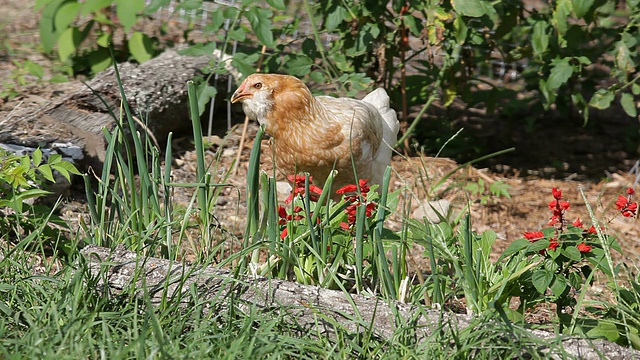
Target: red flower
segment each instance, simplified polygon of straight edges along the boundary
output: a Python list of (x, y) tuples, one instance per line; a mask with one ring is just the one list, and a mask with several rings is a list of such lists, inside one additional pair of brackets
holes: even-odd
[(592, 234), (597, 234), (597, 231), (593, 225), (587, 230), (587, 233)]
[(583, 228), (583, 224), (584, 225), (580, 218), (579, 217), (571, 224), (574, 226), (579, 228)]
[(552, 188), (552, 194), (554, 198), (554, 199), (558, 200), (562, 199), (562, 190), (558, 190), (559, 189), (555, 188), (556, 187)]
[(285, 227), (283, 231), (282, 231), (280, 236), (281, 240), (284, 240), (288, 234), (288, 229)]
[(638, 202), (631, 202), (630, 199), (631, 195), (627, 198), (621, 195), (620, 194), (615, 204), (618, 211), (620, 211), (624, 217), (632, 217), (636, 215), (638, 207)]
[[(365, 204), (365, 213), (366, 217), (371, 217), (376, 207), (376, 203), (366, 201), (366, 194), (370, 191), (370, 187), (367, 183), (367, 179), (360, 179), (357, 186), (354, 184), (347, 185), (341, 188), (336, 191), (337, 194), (347, 194), (351, 193), (351, 195), (346, 195), (345, 199), (349, 204), (344, 211), (348, 214), (346, 223), (342, 222), (340, 226), (343, 230), (348, 230), (355, 224), (357, 207)], [(361, 195), (361, 197), (353, 193), (357, 192), (359, 186)]]
[(629, 195), (633, 195), (635, 192), (633, 188), (628, 188), (627, 190), (627, 194)]
[(555, 201), (551, 201), (548, 206), (550, 210), (569, 210), (570, 208), (570, 203), (566, 201), (561, 201), (553, 200)]
[(549, 244), (548, 249), (553, 250), (557, 250), (555, 249), (559, 246), (559, 242), (554, 238), (555, 239), (551, 239)]
[(352, 184), (344, 186), (336, 191), (336, 194), (343, 194), (347, 193), (356, 192), (357, 191), (357, 187), (355, 184)]
[[(293, 187), (291, 192), (289, 196), (285, 199), (285, 203), (290, 203), (297, 194), (304, 195), (305, 193), (305, 181), (306, 177), (301, 175), (289, 175), (288, 180), (293, 183)], [(312, 176), (309, 176), (309, 199), (312, 201), (318, 201), (319, 198), (322, 192), (322, 189), (312, 183)]]
[(524, 234), (523, 234), (526, 239), (533, 243), (540, 239), (542, 239), (544, 236), (543, 232), (539, 231), (535, 231), (537, 232), (524, 232)]
[(576, 246), (578, 250), (582, 253), (586, 253), (590, 252), (592, 248), (591, 246), (586, 244), (583, 242)]
[[(358, 188), (359, 187), (354, 184), (351, 184), (344, 186), (336, 191), (336, 194), (340, 194), (351, 193), (357, 192)], [(367, 183), (368, 180), (364, 179), (359, 179), (359, 180), (358, 184), (360, 188), (360, 192), (364, 194), (368, 193), (370, 191), (370, 187)]]

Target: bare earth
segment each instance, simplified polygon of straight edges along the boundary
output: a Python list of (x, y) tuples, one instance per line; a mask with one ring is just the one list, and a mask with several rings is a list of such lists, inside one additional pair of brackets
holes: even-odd
[[(522, 236), (523, 231), (532, 231), (544, 228), (551, 214), (546, 204), (552, 200), (551, 187), (563, 189), (564, 198), (571, 202), (570, 219), (579, 217), (588, 225), (592, 224), (581, 192), (595, 212), (597, 218), (609, 233), (617, 235), (623, 250), (616, 258), (629, 264), (640, 265), (640, 220), (619, 217), (613, 204), (619, 194), (624, 194), (625, 189), (633, 184), (635, 177), (626, 173), (638, 157), (638, 153), (628, 153), (621, 150), (611, 154), (609, 144), (620, 142), (619, 131), (602, 131), (583, 142), (576, 134), (560, 141), (550, 128), (546, 133), (535, 132), (527, 138), (522, 136), (500, 137), (499, 142), (516, 148), (516, 153), (504, 158), (492, 159), (491, 168), (464, 167), (427, 195), (424, 189), (432, 187), (458, 166), (455, 160), (397, 156), (393, 160), (394, 175), (393, 188), (397, 189), (405, 186), (414, 193), (413, 208), (417, 205), (416, 200), (446, 198), (453, 204), (452, 211), (455, 216), (469, 204), (473, 228), (479, 232), (491, 229), (499, 235), (494, 251), (498, 254), (511, 242)], [(59, 64), (38, 51), (37, 17), (33, 9), (34, 1), (0, 0), (0, 92), (8, 86), (13, 86), (18, 67), (14, 61), (21, 63), (27, 59), (44, 66), (46, 80)], [(26, 75), (27, 85), (14, 87), (20, 94), (14, 98), (0, 98), (0, 131), (4, 120), (20, 112), (19, 110), (45, 104), (65, 95), (70, 83), (48, 83)], [(237, 174), (229, 179), (230, 186), (219, 200), (220, 222), (235, 234), (241, 234), (244, 208), (238, 200), (236, 188), (242, 193), (252, 136), (256, 127), (252, 125), (243, 150)], [(174, 163), (174, 181), (194, 182), (195, 158), (188, 139), (177, 139), (178, 150)], [(491, 196), (482, 201), (483, 195), (460, 191), (465, 184), (476, 182), (481, 179), (488, 185), (501, 180), (509, 186), (510, 198)], [(554, 154), (554, 159), (564, 163), (567, 170), (554, 172), (515, 170), (527, 168), (526, 164), (518, 163), (534, 157), (539, 160), (540, 153)], [(230, 166), (237, 153), (241, 130), (239, 126), (231, 133), (223, 151), (221, 171)], [(72, 219), (82, 212), (81, 191), (65, 207), (63, 214)], [(500, 136), (498, 123), (481, 129), (482, 136)], [(190, 194), (178, 192), (175, 201), (187, 204), (190, 199)], [(397, 227), (399, 218), (390, 220), (389, 227)], [(419, 250), (412, 254), (419, 263), (422, 255)], [(474, 137), (477, 130), (471, 127), (467, 136)], [(581, 175), (579, 169), (589, 170), (590, 176)], [(268, 170), (271, 166), (266, 160), (261, 168)], [(264, 153), (269, 154), (266, 142), (263, 146)]]

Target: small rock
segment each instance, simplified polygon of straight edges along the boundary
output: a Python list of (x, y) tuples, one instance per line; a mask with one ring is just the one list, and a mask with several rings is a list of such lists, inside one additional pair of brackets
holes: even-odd
[(448, 200), (444, 199), (433, 201), (427, 201), (419, 206), (413, 213), (412, 216), (413, 219), (422, 220), (426, 218), (426, 220), (433, 224), (437, 224), (441, 222), (441, 218), (437, 215), (439, 214), (446, 218), (451, 204)]
[(292, 187), (290, 183), (286, 181), (277, 181), (276, 184), (276, 188), (279, 200), (282, 201), (288, 197), (292, 190)]

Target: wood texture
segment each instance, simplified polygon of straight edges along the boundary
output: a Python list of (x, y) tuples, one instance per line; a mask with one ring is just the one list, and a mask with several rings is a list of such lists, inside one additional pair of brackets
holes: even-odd
[[(342, 292), (280, 280), (261, 277), (251, 278), (244, 277), (236, 278), (227, 270), (193, 265), (156, 258), (141, 258), (135, 253), (119, 247), (112, 251), (108, 249), (91, 245), (83, 249), (82, 253), (88, 261), (90, 272), (94, 277), (102, 274), (99, 286), (106, 286), (110, 293), (116, 294), (135, 285), (139, 297), (148, 291), (154, 305), (160, 303), (164, 295), (172, 296), (177, 291), (182, 291), (182, 298), (186, 306), (190, 298), (189, 290), (193, 285), (198, 291), (198, 298), (227, 301), (232, 297), (244, 304), (267, 310), (275, 310), (311, 332), (332, 336), (334, 323), (351, 331), (362, 331), (371, 328), (377, 336), (387, 339), (392, 338), (398, 326), (408, 323), (417, 328), (416, 333), (419, 342), (444, 325), (463, 328), (469, 325), (471, 317), (421, 308), (393, 301), (388, 303), (373, 297), (346, 294)], [(567, 353), (581, 359), (640, 359), (640, 353), (603, 340), (576, 339), (564, 339), (562, 344)], [(554, 334), (541, 331), (533, 331), (533, 335), (546, 339), (556, 338)]]

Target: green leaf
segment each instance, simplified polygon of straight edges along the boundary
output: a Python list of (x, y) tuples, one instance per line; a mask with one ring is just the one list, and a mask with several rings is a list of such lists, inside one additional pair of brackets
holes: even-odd
[(573, 73), (573, 68), (569, 62), (570, 58), (565, 58), (558, 61), (554, 61), (553, 67), (550, 72), (550, 75), (547, 81), (547, 87), (550, 91), (554, 91), (567, 82), (571, 77)]
[(198, 105), (200, 114), (203, 114), (206, 109), (207, 104), (209, 103), (211, 99), (216, 97), (217, 92), (217, 88), (206, 84), (199, 85), (197, 90), (198, 98)]
[(109, 45), (111, 41), (112, 35), (110, 32), (105, 32), (101, 34), (100, 34), (96, 41), (96, 44), (104, 48), (108, 48)]
[(131, 37), (128, 41), (129, 50), (134, 58), (138, 63), (142, 63), (150, 59), (154, 56), (153, 42), (149, 37), (141, 32), (135, 31)]
[(258, 8), (260, 7), (255, 6), (246, 11), (246, 16), (250, 23), (252, 28), (254, 31), (256, 36), (263, 46), (274, 47), (274, 40), (272, 30), (272, 24), (270, 19), (272, 16), (272, 12), (266, 9)]
[[(572, 0), (557, 0), (556, 5), (553, 12), (553, 19), (555, 23), (558, 33), (559, 37), (563, 37), (566, 33), (568, 28), (568, 19), (570, 15), (572, 8)], [(560, 41), (564, 42), (564, 38)], [(564, 44), (560, 45), (564, 48)]]
[(151, 0), (147, 6), (145, 7), (144, 12), (145, 15), (152, 15), (157, 12), (161, 8), (167, 6), (171, 3), (171, 0)]
[(59, 161), (61, 162), (52, 165), (52, 168), (57, 171), (64, 170), (72, 174), (77, 175), (81, 175), (81, 173), (76, 167), (74, 164), (68, 161)]
[(73, 1), (69, 1), (71, 2), (66, 2), (59, 7), (55, 15), (54, 24), (56, 31), (62, 31), (67, 28), (74, 20), (78, 15), (83, 4)]
[(582, 257), (580, 251), (574, 246), (568, 246), (562, 250), (562, 253), (568, 258), (573, 261), (578, 262), (582, 259)]
[(461, 17), (456, 17), (453, 23), (455, 31), (455, 37), (457, 42), (461, 45), (465, 43), (468, 33), (468, 28), (463, 18)]
[(606, 320), (598, 320), (598, 325), (591, 329), (587, 332), (587, 336), (591, 338), (605, 338), (610, 341), (614, 342), (619, 339), (620, 335), (619, 330), (613, 322)]
[(582, 287), (583, 281), (581, 276), (576, 272), (572, 272), (570, 273), (569, 274), (569, 282), (571, 286), (578, 290)]
[(69, 0), (55, 0), (49, 2), (43, 9), (39, 24), (39, 34), (41, 43), (45, 52), (48, 53), (52, 51), (55, 46), (60, 35), (63, 29), (56, 29), (54, 23), (57, 11), (61, 5), (62, 5)]
[(69, 79), (66, 75), (62, 74), (56, 74), (47, 80), (51, 83), (64, 83), (69, 81)]
[(623, 41), (616, 42), (614, 53), (615, 53), (615, 62), (617, 69), (625, 73), (630, 73), (635, 71), (635, 65), (631, 56), (631, 52), (627, 44)]
[(640, 95), (640, 85), (636, 83), (633, 83), (632, 86), (632, 93), (635, 95)]
[(452, 5), (454, 9), (459, 15), (473, 17), (480, 17), (486, 14), (484, 5), (482, 0), (453, 0)]
[(311, 72), (311, 68), (313, 64), (313, 60), (306, 56), (302, 55), (293, 56), (293, 58), (285, 62), (285, 64), (289, 74), (299, 77), (305, 76)]
[(546, 250), (548, 247), (550, 242), (546, 239), (540, 239), (533, 243), (532, 242), (527, 250), (529, 252), (531, 252), (536, 253), (542, 250)]
[(423, 26), (421, 19), (417, 19), (417, 18), (411, 15), (405, 15), (403, 19), (407, 27), (410, 31), (412, 35), (416, 36), (420, 36), (424, 27)]
[(44, 176), (44, 178), (51, 182), (55, 182), (52, 171), (50, 166), (46, 164), (44, 164), (37, 167), (38, 171)]
[(116, 13), (120, 22), (123, 25), (125, 33), (129, 31), (129, 30), (136, 22), (140, 13), (144, 10), (145, 6), (145, 0), (115, 0), (116, 6)]
[(26, 70), (32, 75), (37, 77), (38, 79), (42, 79), (44, 75), (44, 70), (42, 66), (38, 64), (31, 61), (27, 60), (24, 65)]
[(323, 83), (326, 81), (324, 73), (320, 71), (312, 71), (309, 75), (310, 79), (314, 81), (319, 83)]
[(327, 32), (333, 32), (344, 20), (348, 18), (349, 12), (344, 7), (340, 6), (336, 6), (334, 10), (325, 16), (323, 25)]
[(62, 155), (58, 154), (51, 154), (48, 159), (47, 163), (50, 165), (54, 165), (60, 163), (62, 160)]
[(61, 61), (66, 61), (70, 56), (74, 54), (81, 41), (81, 31), (77, 28), (69, 28), (61, 34), (58, 41), (58, 56)]
[(212, 41), (207, 43), (200, 43), (178, 51), (179, 55), (196, 56), (212, 56), (212, 55), (216, 48), (216, 43)]
[(83, 5), (82, 12), (83, 15), (87, 15), (91, 13), (97, 12), (112, 5), (113, 1), (114, 0), (92, 0), (90, 1), (85, 1)]
[(544, 294), (547, 289), (553, 280), (555, 275), (553, 273), (543, 269), (533, 271), (532, 278), (532, 282), (534, 286), (540, 294)]
[(243, 53), (239, 52), (234, 54), (231, 62), (234, 67), (244, 75), (246, 76), (255, 72), (254, 64), (259, 60), (260, 54), (256, 52), (250, 55)]
[(88, 61), (91, 65), (91, 72), (95, 74), (107, 68), (111, 65), (112, 61), (109, 50), (101, 47), (91, 52), (87, 56)]
[(267, 0), (267, 3), (274, 8), (278, 10), (286, 10), (286, 6), (284, 0)]
[(32, 156), (33, 164), (36, 166), (40, 165), (42, 161), (42, 152), (39, 147), (33, 152)]
[(583, 18), (589, 11), (594, 3), (594, 0), (574, 0), (573, 3), (573, 8), (575, 12), (576, 17), (579, 18)]
[(526, 239), (522, 238), (514, 241), (506, 248), (500, 257), (500, 259), (502, 259), (508, 257), (525, 249), (530, 245), (530, 242)]
[(549, 36), (547, 32), (548, 27), (548, 23), (544, 21), (537, 21), (534, 25), (532, 35), (531, 42), (534, 53), (534, 55), (539, 56), (543, 54), (547, 50), (549, 43)]
[(628, 116), (635, 118), (637, 115), (637, 110), (636, 103), (635, 103), (633, 95), (629, 93), (623, 93), (621, 96), (620, 103), (623, 109)]
[(203, 0), (181, 0), (177, 8), (177, 10), (197, 10), (202, 8), (202, 6)]
[(566, 278), (561, 275), (557, 275), (559, 276), (554, 276), (554, 280), (550, 287), (550, 288), (552, 292), (556, 297), (560, 297), (565, 291), (568, 285), (568, 282)]
[(606, 89), (598, 89), (589, 101), (589, 105), (593, 107), (601, 110), (606, 109), (610, 107), (612, 101), (614, 100), (615, 96), (613, 92)]

